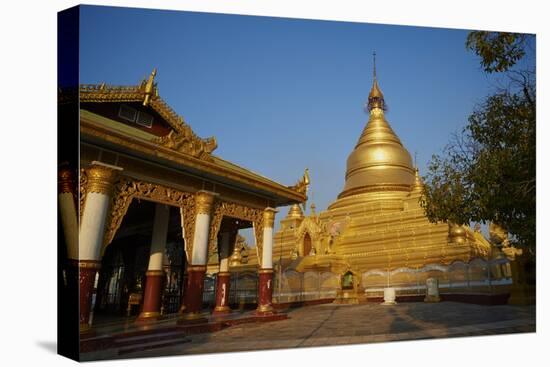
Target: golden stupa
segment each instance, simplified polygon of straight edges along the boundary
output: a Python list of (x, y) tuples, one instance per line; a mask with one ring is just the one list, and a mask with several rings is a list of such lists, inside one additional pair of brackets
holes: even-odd
[(447, 266), (454, 262), (467, 263), (476, 258), (486, 259), (491, 252), (491, 245), (480, 232), (465, 226), (458, 226), (446, 223), (430, 223), (419, 203), (422, 193), (422, 181), (409, 153), (391, 127), (385, 116), (385, 99), (377, 81), (375, 70), (373, 84), (368, 99), (369, 119), (354, 149), (348, 157), (344, 188), (328, 209), (317, 214), (314, 209), (306, 216), (299, 205), (292, 206), (287, 215), (280, 223), (280, 230), (274, 234), (274, 259), (289, 259), (291, 267), (298, 272), (323, 271), (337, 274), (344, 280), (352, 277), (354, 288), (363, 291), (372, 288), (398, 284), (404, 289), (409, 285), (425, 281), (438, 266)]

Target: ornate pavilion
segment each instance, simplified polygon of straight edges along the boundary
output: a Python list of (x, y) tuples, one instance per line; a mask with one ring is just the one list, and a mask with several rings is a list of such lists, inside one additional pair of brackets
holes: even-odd
[[(214, 313), (229, 312), (228, 298), (230, 282), (229, 257), (233, 252), (237, 231), (243, 228), (253, 228), (255, 236), (255, 253), (258, 277), (258, 315), (268, 315), (272, 312), (273, 242), (273, 225), (277, 207), (306, 202), (307, 197), (304, 179), (293, 186), (285, 186), (225, 160), (213, 154), (217, 146), (216, 138), (200, 139), (183, 119), (166, 104), (159, 95), (154, 72), (140, 84), (135, 86), (81, 85), (78, 92), (80, 124), (80, 162), (67, 161), (59, 167), (59, 207), (66, 251), (63, 261), (65, 285), (80, 290), (79, 306), (81, 331), (89, 330), (94, 313), (114, 310), (117, 314), (139, 312), (138, 321), (155, 320), (168, 308), (173, 312), (179, 310), (182, 322), (201, 318), (204, 279), (208, 260), (216, 255), (218, 266)], [(76, 102), (74, 93), (60, 93), (60, 116)]]

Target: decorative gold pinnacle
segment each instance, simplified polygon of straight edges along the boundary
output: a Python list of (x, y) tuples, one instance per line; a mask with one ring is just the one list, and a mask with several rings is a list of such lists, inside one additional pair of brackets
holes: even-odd
[(385, 103), (383, 94), (377, 82), (376, 69), (376, 52), (373, 52), (373, 84), (370, 93), (369, 93), (367, 106), (369, 111), (371, 111), (375, 108), (379, 108), (385, 111)]
[(145, 88), (144, 93), (145, 91), (145, 97), (143, 102), (143, 106), (148, 106), (149, 103), (152, 95), (153, 95), (155, 87), (154, 79), (156, 75), (158, 69), (154, 68), (149, 77), (146, 84), (145, 83)]

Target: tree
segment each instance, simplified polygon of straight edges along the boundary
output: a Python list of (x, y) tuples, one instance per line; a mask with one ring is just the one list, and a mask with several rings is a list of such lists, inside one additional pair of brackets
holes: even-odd
[(509, 82), (505, 88), (501, 88), (478, 105), (469, 117), (466, 127), (454, 136), (441, 155), (433, 155), (428, 168), (421, 204), (431, 222), (449, 221), (459, 224), (468, 224), (472, 222), (495, 222), (508, 231), (514, 244), (534, 250), (536, 234), (536, 165), (536, 92), (534, 82), (535, 68), (519, 69), (516, 64), (532, 50), (531, 46), (534, 36), (521, 34), (486, 32), (472, 32), (467, 36), (466, 47), (481, 57), (481, 65), (487, 73), (502, 73)]

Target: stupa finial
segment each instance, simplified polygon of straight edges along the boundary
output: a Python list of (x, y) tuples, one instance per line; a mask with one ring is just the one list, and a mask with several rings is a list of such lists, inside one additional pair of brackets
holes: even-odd
[(376, 80), (376, 51), (373, 51), (373, 79)]
[(376, 53), (374, 50), (373, 55), (373, 84), (369, 95), (367, 104), (367, 108), (369, 112), (376, 108), (383, 109), (381, 110), (386, 110), (386, 107), (383, 94), (379, 86), (377, 81), (376, 68)]

